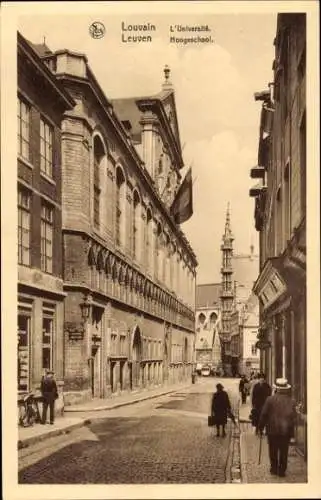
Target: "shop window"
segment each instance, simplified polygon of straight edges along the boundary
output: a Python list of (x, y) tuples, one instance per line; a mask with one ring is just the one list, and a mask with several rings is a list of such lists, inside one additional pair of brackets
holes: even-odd
[(30, 265), (30, 238), (31, 224), (30, 205), (30, 201), (31, 197), (28, 191), (19, 188), (18, 193), (18, 263), (24, 265)]
[(42, 369), (53, 369), (53, 346), (54, 330), (55, 310), (54, 306), (45, 304), (43, 308), (42, 333)]
[(30, 108), (25, 102), (18, 98), (18, 132), (17, 136), (18, 144), (18, 155), (27, 160), (31, 159), (30, 158)]
[(32, 306), (31, 304), (26, 307), (19, 307), (18, 312), (18, 367), (17, 365), (18, 373), (18, 391), (28, 392), (29, 388), (30, 355), (29, 351), (30, 347), (31, 319)]
[(43, 202), (41, 209), (41, 270), (48, 273), (52, 273), (53, 237), (53, 211), (52, 207), (48, 204)]
[(47, 123), (42, 119), (40, 119), (40, 171), (50, 177), (54, 176), (53, 175), (53, 146), (52, 148), (53, 140), (53, 127)]

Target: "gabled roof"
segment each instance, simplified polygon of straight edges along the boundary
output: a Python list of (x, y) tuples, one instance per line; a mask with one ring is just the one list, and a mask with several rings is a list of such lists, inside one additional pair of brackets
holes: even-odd
[(220, 299), (221, 283), (213, 283), (211, 284), (201, 284), (196, 286), (196, 308), (203, 307), (210, 307), (212, 306), (219, 307), (220, 303)]

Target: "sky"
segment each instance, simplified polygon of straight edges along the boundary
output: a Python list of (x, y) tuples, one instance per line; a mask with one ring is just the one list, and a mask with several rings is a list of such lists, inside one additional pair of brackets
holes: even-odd
[[(180, 226), (189, 240), (199, 262), (197, 278), (197, 284), (220, 282), (221, 253), (220, 248), (225, 223), (226, 209), (229, 201), (235, 253), (249, 253), (252, 242), (258, 254), (258, 235), (254, 227), (254, 201), (249, 196), (249, 188), (257, 182), (250, 178), (250, 170), (257, 162), (258, 139), (261, 102), (254, 102), (254, 92), (266, 89), (272, 78), (272, 64), (274, 56), (273, 42), (276, 31), (276, 14), (248, 14), (172, 15), (145, 14), (137, 16), (126, 14), (108, 16), (105, 12), (101, 15), (57, 16), (20, 16), (17, 27), (25, 37), (34, 43), (41, 43), (44, 39), (52, 51), (65, 48), (85, 53), (91, 68), (108, 98), (113, 98), (156, 94), (160, 89), (164, 78), (163, 69), (166, 63), (171, 69), (170, 79), (174, 87), (185, 170), (192, 164), (194, 211), (193, 217)], [(183, 46), (169, 43), (169, 28), (170, 24), (193, 25), (209, 25), (214, 43)], [(153, 41), (149, 44), (130, 44), (121, 42), (121, 22), (125, 25), (148, 22), (155, 24), (157, 30), (152, 33)], [(89, 25), (98, 20), (106, 26), (106, 35), (100, 39), (94, 39), (89, 36)]]

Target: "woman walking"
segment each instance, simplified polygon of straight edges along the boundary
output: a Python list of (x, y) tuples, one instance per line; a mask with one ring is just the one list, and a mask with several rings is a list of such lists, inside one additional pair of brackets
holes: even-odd
[(219, 437), (220, 435), (220, 427), (222, 427), (222, 436), (226, 437), (225, 426), (227, 422), (227, 418), (231, 413), (231, 407), (229, 397), (222, 384), (218, 383), (216, 386), (217, 390), (213, 395), (212, 400), (211, 410), (211, 414), (214, 418), (214, 420), (217, 432), (216, 436)]

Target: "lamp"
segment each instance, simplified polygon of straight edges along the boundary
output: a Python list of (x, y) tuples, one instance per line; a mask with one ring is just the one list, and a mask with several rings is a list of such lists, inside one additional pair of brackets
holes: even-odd
[(82, 314), (82, 318), (85, 320), (88, 319), (90, 310), (90, 303), (88, 299), (88, 296), (86, 296), (83, 303), (81, 304), (80, 305)]

